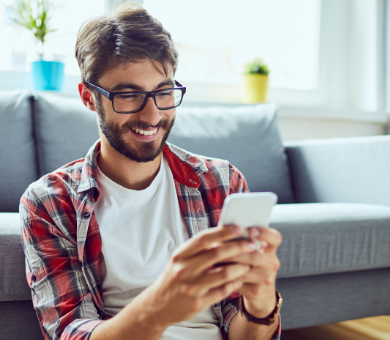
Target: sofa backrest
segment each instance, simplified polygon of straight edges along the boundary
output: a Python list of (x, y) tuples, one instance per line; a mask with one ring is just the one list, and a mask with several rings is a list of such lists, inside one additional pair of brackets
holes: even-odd
[(338, 138), (300, 141), (288, 143), (286, 149), (297, 203), (315, 203), (319, 202), (328, 203), (363, 203), (390, 206), (390, 136), (364, 136), (366, 137)]
[(89, 149), (99, 138), (98, 128), (94, 112), (91, 111), (84, 106), (80, 99), (62, 97), (52, 94), (39, 94), (35, 96), (34, 110), (35, 108), (35, 119), (36, 137), (39, 165), (40, 177), (68, 163), (77, 159), (84, 158)]
[[(206, 156), (227, 159), (243, 173), (247, 180), (251, 191), (273, 191), (278, 195), (280, 203), (293, 203), (293, 198), (286, 159), (277, 124), (276, 113), (276, 106), (269, 104), (263, 105), (232, 107), (181, 107), (177, 109), (176, 121), (171, 133), (169, 141), (178, 146), (194, 153), (201, 154)], [(35, 101), (35, 112), (37, 144), (41, 176), (73, 160), (84, 157), (88, 150), (99, 137), (95, 114), (89, 110), (81, 103), (80, 99), (66, 98), (55, 95), (38, 94)]]
[(5, 91), (0, 93), (0, 212), (17, 212), (20, 198), (30, 183), (34, 182), (38, 177), (33, 132), (32, 115), (30, 105), (31, 93), (28, 91)]
[(286, 157), (279, 131), (277, 121), (277, 107), (272, 104), (253, 105), (232, 107), (221, 106), (207, 107), (192, 107), (180, 106), (177, 110), (176, 121), (168, 141), (178, 146), (194, 153), (211, 157), (226, 159), (243, 173), (251, 191), (272, 191), (278, 195), (278, 203), (294, 203)]

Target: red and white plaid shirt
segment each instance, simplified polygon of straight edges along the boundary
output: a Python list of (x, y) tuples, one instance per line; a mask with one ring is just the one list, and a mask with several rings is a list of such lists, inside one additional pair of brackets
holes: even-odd
[[(98, 223), (94, 211), (94, 206), (99, 197), (96, 156), (100, 149), (99, 140), (89, 151), (84, 159), (74, 161), (43, 177), (29, 186), (21, 199), (20, 208), (23, 247), (26, 258), (26, 272), (27, 280), (32, 292), (32, 299), (45, 339), (78, 340), (86, 340), (97, 325), (110, 317), (104, 310), (99, 263), (101, 248), (101, 240)], [(232, 193), (249, 191), (243, 175), (226, 161), (194, 155), (167, 143), (163, 151), (172, 171), (180, 208), (191, 237), (201, 231), (217, 225), (224, 199)], [(238, 294), (233, 295), (213, 306), (213, 311), (219, 316), (222, 335), (224, 339), (228, 339), (230, 321), (238, 310)], [(280, 324), (272, 340), (280, 339)]]

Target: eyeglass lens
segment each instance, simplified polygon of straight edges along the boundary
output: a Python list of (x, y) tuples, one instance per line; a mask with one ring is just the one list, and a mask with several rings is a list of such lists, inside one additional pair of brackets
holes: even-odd
[[(146, 94), (136, 93), (127, 93), (114, 96), (114, 110), (121, 112), (129, 112), (136, 111), (140, 110), (143, 102), (145, 98)], [(172, 108), (178, 106), (181, 101), (182, 97), (182, 91), (179, 89), (171, 89), (159, 92), (155, 94), (156, 104), (159, 109), (163, 109)]]

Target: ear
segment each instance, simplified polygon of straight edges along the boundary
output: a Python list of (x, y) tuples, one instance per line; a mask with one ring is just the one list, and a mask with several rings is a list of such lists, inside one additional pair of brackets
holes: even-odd
[(84, 82), (81, 83), (80, 82), (78, 86), (80, 97), (83, 103), (86, 107), (92, 111), (97, 111), (96, 107), (94, 103), (94, 97), (91, 90), (90, 90)]

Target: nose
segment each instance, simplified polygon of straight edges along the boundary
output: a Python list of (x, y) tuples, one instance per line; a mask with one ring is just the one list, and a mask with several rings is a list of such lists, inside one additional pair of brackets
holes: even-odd
[(139, 120), (140, 120), (151, 125), (155, 125), (160, 121), (162, 117), (161, 112), (157, 107), (155, 104), (153, 97), (149, 97), (144, 107), (141, 111), (137, 113), (138, 115)]

